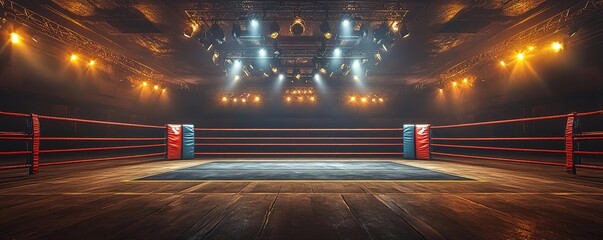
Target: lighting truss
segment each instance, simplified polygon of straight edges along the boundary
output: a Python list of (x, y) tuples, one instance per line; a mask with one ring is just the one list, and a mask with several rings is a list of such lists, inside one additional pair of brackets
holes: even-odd
[(338, 20), (345, 16), (355, 16), (360, 17), (365, 21), (401, 20), (408, 12), (405, 6), (399, 1), (299, 1), (301, 2), (271, 0), (263, 1), (219, 1), (211, 0), (198, 2), (193, 9), (184, 10), (188, 17), (194, 20), (210, 22), (217, 21), (235, 21), (242, 16), (281, 21), (289, 21), (293, 15), (301, 15), (307, 21), (324, 21), (326, 16), (331, 20)]
[(562, 30), (568, 26), (571, 21), (587, 12), (601, 9), (603, 6), (603, 0), (585, 0), (567, 9), (562, 12), (551, 17), (511, 37), (506, 40), (495, 45), (486, 51), (470, 58), (462, 61), (441, 73), (437, 78), (424, 81), (420, 81), (414, 85), (415, 89), (422, 89), (427, 87), (444, 83), (457, 78), (468, 75), (472, 70), (484, 65), (492, 63), (492, 61), (503, 58), (506, 55), (508, 55), (509, 49), (513, 49), (526, 43), (534, 42), (538, 42)]
[(135, 60), (129, 58), (99, 44), (84, 36), (53, 21), (18, 4), (13, 1), (7, 0), (0, 0), (0, 5), (2, 5), (7, 13), (7, 17), (22, 25), (24, 25), (41, 32), (45, 35), (69, 46), (73, 46), (85, 53), (91, 54), (108, 62), (118, 65), (135, 74), (141, 75), (152, 81), (161, 82), (165, 81), (182, 87), (186, 87), (185, 83), (166, 80), (163, 75), (150, 67)]

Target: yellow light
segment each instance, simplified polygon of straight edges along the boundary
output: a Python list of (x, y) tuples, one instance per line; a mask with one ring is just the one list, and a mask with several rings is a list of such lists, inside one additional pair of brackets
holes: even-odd
[(357, 101), (356, 100), (356, 98), (357, 97), (354, 96), (350, 97), (350, 101), (353, 102)]
[(246, 101), (246, 99), (244, 98), (241, 100), (244, 104)]
[(455, 88), (458, 84), (456, 81), (453, 81), (452, 84)]
[(390, 26), (391, 31), (395, 33), (399, 31), (399, 27), (400, 23), (399, 21), (394, 21), (391, 26), (391, 28)]
[(154, 85), (154, 90), (158, 90), (159, 88), (159, 86), (158, 85)]
[(278, 72), (278, 68), (276, 67), (272, 67), (272, 71), (273, 73), (277, 73)]
[(361, 102), (365, 103), (366, 101), (367, 103), (367, 98), (363, 97), (362, 99), (361, 97)]
[(276, 39), (278, 37), (279, 33), (278, 32), (275, 32), (271, 33), (270, 37), (273, 39)]
[(90, 60), (88, 65), (91, 66), (93, 66), (95, 64), (95, 60)]
[(257, 95), (254, 99), (255, 102), (259, 102), (260, 101), (260, 97), (258, 96)]
[(323, 67), (318, 70), (323, 74), (326, 74), (326, 69)]
[(233, 101), (234, 102), (236, 103), (238, 100), (237, 98), (234, 98)]
[(516, 56), (517, 59), (521, 61), (522, 59), (523, 61), (525, 57), (523, 53), (518, 53)]
[(379, 98), (379, 102), (383, 102), (385, 100), (383, 98)]
[(376, 101), (375, 97), (374, 99), (373, 97), (372, 102), (375, 103)]
[(438, 89), (439, 93), (443, 93), (443, 89), (441, 88)]
[(221, 100), (223, 101), (221, 102), (227, 102), (228, 100), (228, 98), (224, 96), (224, 98), (223, 96)]
[(326, 32), (325, 34), (324, 32), (324, 38), (327, 39), (331, 39), (332, 38), (332, 34), (330, 32)]
[(298, 101), (302, 102), (304, 98), (302, 97), (304, 96), (299, 96), (298, 99)]
[(467, 84), (468, 82), (468, 78), (464, 78), (463, 81), (464, 84)]
[(163, 88), (162, 91), (163, 94), (166, 90), (166, 88)]
[(301, 74), (297, 74), (296, 73), (295, 78), (299, 80), (301, 78)]
[(291, 97), (287, 96), (286, 99), (287, 102), (290, 102), (291, 101)]
[(553, 51), (558, 52), (562, 50), (563, 49), (563, 45), (559, 42), (553, 42), (551, 46), (553, 50)]
[(145, 80), (142, 84), (142, 85), (146, 87), (148, 84)]
[(239, 75), (235, 75), (234, 80), (236, 81), (240, 80), (240, 76)]
[(530, 51), (534, 51), (535, 49), (535, 47), (533, 46), (529, 46), (528, 49)]
[(76, 61), (78, 58), (79, 57), (75, 54), (72, 54), (70, 57), (70, 61)]
[(15, 34), (14, 32), (10, 34), (12, 44), (13, 43), (19, 43), (20, 41), (20, 37), (16, 32)]
[(502, 67), (506, 67), (506, 63), (502, 60), (499, 62)]
[(315, 97), (313, 96), (312, 96), (308, 99), (310, 99), (310, 101), (314, 102), (315, 101)]

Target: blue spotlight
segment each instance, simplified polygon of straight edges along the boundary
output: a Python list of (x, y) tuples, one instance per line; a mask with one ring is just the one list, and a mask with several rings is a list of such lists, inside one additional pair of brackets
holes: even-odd
[(259, 51), (259, 56), (261, 57), (265, 57), (266, 55), (266, 50), (263, 48), (262, 47)]
[(358, 60), (354, 60), (352, 67), (355, 68), (359, 68), (360, 66), (360, 61)]
[(320, 79), (320, 74), (316, 73), (315, 75), (314, 73), (314, 79), (317, 81), (321, 80)]
[(350, 25), (350, 20), (348, 19), (343, 19), (342, 22), (342, 26), (345, 27), (349, 27)]
[(335, 48), (333, 52), (333, 56), (336, 57), (340, 57), (341, 55), (341, 49), (339, 48)]
[(285, 79), (285, 78), (284, 74), (280, 73), (282, 74), (279, 74), (278, 79), (279, 80), (281, 81)]
[(235, 68), (239, 68), (243, 65), (242, 64), (240, 60), (235, 60), (234, 62), (234, 66)]
[(259, 25), (259, 24), (258, 20), (254, 19), (251, 20), (251, 25), (253, 28), (257, 28)]

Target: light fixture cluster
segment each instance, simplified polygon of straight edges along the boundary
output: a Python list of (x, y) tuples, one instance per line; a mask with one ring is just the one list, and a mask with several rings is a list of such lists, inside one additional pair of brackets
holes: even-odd
[(143, 89), (148, 88), (152, 89), (153, 91), (158, 92), (165, 93), (167, 88), (166, 87), (162, 87), (159, 83), (156, 83), (152, 84), (147, 81), (142, 81), (141, 86)]
[(314, 88), (308, 87), (310, 88), (293, 88), (285, 90), (284, 94), (283, 99), (285, 103), (308, 103), (312, 104), (317, 102), (318, 98), (316, 97), (316, 93)]
[(253, 104), (259, 104), (262, 102), (262, 98), (261, 94), (253, 93), (242, 93), (238, 94), (234, 93), (229, 93), (231, 94), (225, 94), (221, 97), (220, 97), (219, 101), (224, 104), (236, 104), (240, 105)]
[(360, 106), (370, 104), (381, 104), (385, 103), (387, 99), (383, 96), (376, 94), (351, 94), (344, 100), (351, 105), (356, 105)]

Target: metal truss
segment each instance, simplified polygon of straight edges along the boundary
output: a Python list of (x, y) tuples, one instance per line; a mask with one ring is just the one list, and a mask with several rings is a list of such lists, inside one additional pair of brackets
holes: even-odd
[(194, 20), (210, 22), (219, 21), (235, 21), (242, 17), (252, 17), (260, 19), (282, 21), (290, 21), (294, 15), (298, 15), (302, 17), (307, 21), (339, 20), (343, 17), (360, 17), (365, 21), (401, 20), (408, 12), (400, 1), (304, 1), (294, 2), (286, 1), (269, 0), (265, 1), (201, 1), (192, 9), (185, 10), (188, 17)]
[(473, 70), (486, 64), (491, 64), (494, 60), (503, 59), (508, 55), (510, 49), (515, 49), (528, 43), (538, 42), (566, 28), (572, 21), (588, 12), (600, 9), (603, 5), (603, 0), (586, 0), (569, 8), (558, 14), (549, 18), (544, 21), (529, 28), (511, 37), (506, 40), (495, 45), (488, 50), (463, 61), (457, 64), (440, 74), (437, 78), (421, 82), (414, 85), (415, 89), (420, 89), (450, 81), (450, 80), (466, 76)]
[[(0, 0), (0, 4), (3, 5), (8, 17), (18, 23), (39, 31), (45, 35), (67, 45), (75, 47), (81, 51), (95, 56), (122, 67), (127, 70), (135, 74), (138, 74), (155, 81), (167, 81), (164, 76), (146, 65), (131, 59), (114, 51), (95, 42), (88, 38), (65, 27), (10, 0)], [(185, 87), (182, 83), (167, 82)]]

